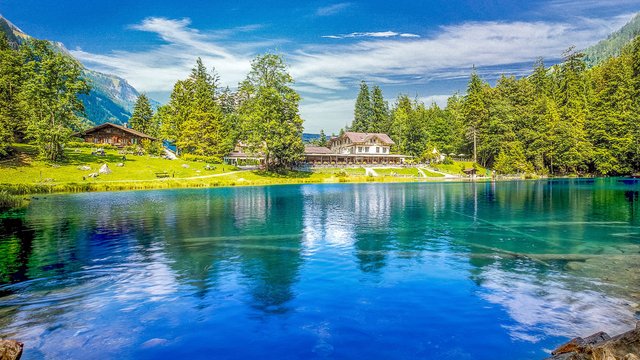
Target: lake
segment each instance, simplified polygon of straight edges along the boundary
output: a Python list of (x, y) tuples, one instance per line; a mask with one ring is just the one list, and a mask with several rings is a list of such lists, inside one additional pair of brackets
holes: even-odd
[(483, 183), (340, 184), (96, 193), (46, 196), (33, 200), (29, 208), (18, 214), (0, 216), (0, 337), (17, 339), (25, 343), (24, 359), (236, 359), (241, 358), (292, 359), (334, 358), (345, 359), (541, 359), (563, 341), (603, 330), (612, 334), (630, 329), (635, 325), (640, 297), (640, 182), (621, 179), (574, 179)]

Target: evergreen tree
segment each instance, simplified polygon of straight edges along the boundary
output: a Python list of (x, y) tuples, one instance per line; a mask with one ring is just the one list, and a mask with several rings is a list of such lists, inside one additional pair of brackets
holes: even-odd
[(373, 121), (374, 114), (372, 105), (371, 98), (368, 86), (365, 81), (361, 81), (360, 88), (358, 96), (356, 100), (354, 114), (354, 120), (350, 130), (356, 132), (368, 132)]
[(485, 103), (485, 90), (486, 84), (483, 82), (474, 69), (468, 84), (467, 93), (465, 97), (463, 109), (466, 129), (468, 138), (472, 141), (473, 161), (477, 162), (478, 158), (477, 153), (479, 132), (482, 124), (487, 121), (488, 113)]
[(328, 140), (325, 134), (323, 129), (321, 129), (320, 133), (320, 137), (318, 142), (318, 146), (326, 147), (328, 144)]
[(391, 129), (391, 119), (389, 113), (389, 108), (388, 104), (384, 99), (383, 93), (379, 86), (375, 85), (373, 89), (371, 96), (372, 115), (371, 120), (366, 132), (375, 133), (389, 133)]
[(62, 159), (64, 146), (74, 131), (79, 129), (80, 123), (79, 115), (85, 110), (77, 95), (89, 93), (89, 86), (81, 77), (82, 67), (77, 61), (53, 49), (47, 41), (37, 40), (29, 40), (19, 48), (23, 63), (22, 70), (24, 81), (19, 96), (27, 118), (27, 136), (34, 141), (38, 147), (42, 156), (51, 161), (58, 161)]
[(153, 123), (153, 118), (154, 114), (149, 100), (145, 94), (140, 94), (135, 104), (133, 113), (129, 121), (129, 126), (133, 129), (149, 135), (156, 132), (156, 127)]
[(299, 115), (299, 106), (300, 96), (291, 87), (293, 80), (282, 57), (274, 54), (265, 54), (254, 59), (251, 66), (251, 70), (246, 79), (241, 84), (239, 93), (244, 100), (239, 108), (239, 115), (243, 125), (243, 138), (249, 146), (252, 152), (264, 155), (266, 169), (289, 167), (302, 158), (304, 147), (302, 140), (303, 122)]
[(7, 156), (12, 143), (17, 140), (17, 134), (24, 131), (24, 118), (22, 110), (20, 106), (19, 95), (23, 80), (22, 75), (22, 65), (19, 53), (11, 47), (4, 33), (0, 32), (0, 158)]

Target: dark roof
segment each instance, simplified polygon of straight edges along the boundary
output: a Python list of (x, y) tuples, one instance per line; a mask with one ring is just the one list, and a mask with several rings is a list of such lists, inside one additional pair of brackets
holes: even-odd
[[(345, 132), (342, 136), (349, 138), (352, 143), (364, 143), (371, 139), (376, 137), (386, 144), (391, 145), (396, 144), (387, 134), (381, 133), (367, 133), (349, 132)], [(340, 137), (337, 138), (332, 140), (340, 139)]]
[(111, 123), (105, 123), (100, 125), (99, 125), (90, 129), (74, 134), (74, 136), (81, 136), (89, 134), (103, 129), (109, 127), (113, 127), (138, 137), (145, 138), (152, 140), (157, 140), (157, 139), (148, 135), (133, 129), (118, 125)]
[(305, 154), (333, 154), (331, 150), (329, 148), (320, 146), (305, 146)]

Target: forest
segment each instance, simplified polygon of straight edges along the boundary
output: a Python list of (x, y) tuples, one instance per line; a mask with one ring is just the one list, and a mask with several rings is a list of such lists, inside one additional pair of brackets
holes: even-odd
[(406, 95), (400, 95), (390, 108), (377, 85), (370, 91), (366, 83), (362, 82), (355, 106), (353, 124), (345, 130), (388, 133), (396, 143), (395, 152), (413, 156), (421, 161), (433, 158), (433, 148), (445, 154), (463, 154), (500, 174), (530, 174), (551, 175), (588, 174), (611, 176), (630, 174), (640, 170), (640, 38), (636, 38), (618, 56), (610, 58), (591, 68), (587, 67), (583, 54), (571, 48), (565, 52), (561, 63), (546, 68), (543, 59), (537, 59), (531, 74), (525, 77), (501, 76), (493, 87), (473, 70), (465, 94), (456, 94), (450, 97), (444, 109), (434, 103), (427, 105)]

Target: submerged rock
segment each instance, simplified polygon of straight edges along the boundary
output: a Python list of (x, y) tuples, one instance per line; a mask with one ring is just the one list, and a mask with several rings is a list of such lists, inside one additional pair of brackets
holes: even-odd
[(18, 360), (21, 358), (23, 350), (23, 344), (17, 341), (13, 340), (0, 340), (0, 360)]
[(640, 360), (640, 322), (638, 322), (635, 329), (614, 337), (613, 338), (604, 332), (600, 332), (583, 339), (579, 337), (572, 340), (562, 345), (552, 352), (553, 356), (547, 360)]

